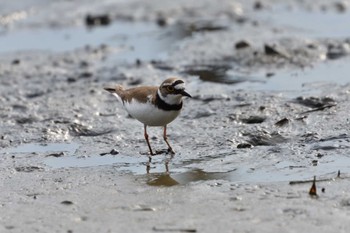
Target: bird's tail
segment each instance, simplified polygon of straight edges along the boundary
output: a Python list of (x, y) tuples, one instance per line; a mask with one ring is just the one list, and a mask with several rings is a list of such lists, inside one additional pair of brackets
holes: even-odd
[(124, 88), (122, 85), (117, 85), (114, 87), (106, 87), (103, 89), (109, 92), (115, 96), (116, 96), (119, 101), (122, 102), (123, 102), (122, 99)]
[(117, 85), (114, 87), (106, 87), (103, 89), (113, 94), (114, 93), (120, 94), (123, 90), (124, 92), (124, 89), (122, 85)]

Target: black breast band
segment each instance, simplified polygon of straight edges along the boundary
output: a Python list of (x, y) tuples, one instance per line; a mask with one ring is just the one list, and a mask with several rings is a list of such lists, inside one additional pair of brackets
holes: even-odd
[(163, 100), (161, 98), (157, 92), (156, 96), (155, 103), (158, 108), (166, 111), (178, 111), (182, 109), (182, 104), (183, 106), (182, 100), (180, 104), (173, 104), (175, 105), (168, 104)]

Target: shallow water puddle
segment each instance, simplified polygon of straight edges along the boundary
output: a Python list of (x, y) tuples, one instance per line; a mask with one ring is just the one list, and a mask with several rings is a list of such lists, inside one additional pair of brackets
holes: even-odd
[(230, 173), (232, 172), (207, 172), (203, 170), (199, 169), (193, 169), (180, 173), (153, 173), (146, 177), (147, 181), (147, 184), (153, 186), (171, 186), (180, 184), (183, 185), (193, 182), (199, 181), (212, 180), (229, 180), (233, 181), (230, 178)]
[(79, 145), (75, 143), (59, 143), (39, 144), (33, 144), (29, 143), (31, 144), (23, 144), (17, 147), (13, 148), (7, 148), (2, 150), (2, 152), (7, 153), (30, 153), (59, 152), (67, 152), (70, 154), (72, 154), (78, 149)]
[(5, 46), (0, 46), (0, 53), (33, 50), (41, 50), (55, 52), (61, 52), (73, 50), (87, 46), (94, 47), (102, 45), (106, 45), (117, 51), (111, 60), (120, 61), (135, 62), (136, 59), (140, 59), (149, 60), (158, 58), (171, 47), (174, 38), (167, 36), (162, 36), (162, 29), (154, 23), (140, 22), (116, 22), (110, 25), (101, 27), (88, 28), (83, 26), (66, 28), (32, 28), (15, 31), (10, 31), (0, 34), (0, 44)]
[(287, 93), (292, 94), (300, 95), (300, 92), (307, 92), (309, 95), (311, 90), (314, 93), (323, 89), (327, 90), (335, 85), (333, 84), (343, 85), (349, 83), (350, 81), (349, 75), (350, 71), (350, 65), (349, 67), (350, 58), (345, 58), (336, 61), (326, 62), (319, 64), (314, 67), (306, 68), (302, 70), (290, 72), (291, 71), (283, 71), (277, 72), (274, 76), (270, 77), (264, 77), (259, 78), (260, 82), (241, 82), (234, 86), (235, 88), (240, 89), (259, 90), (268, 91), (283, 91)]
[(293, 10), (283, 9), (283, 5), (271, 11), (264, 11), (257, 15), (259, 19), (264, 21), (268, 21), (272, 24), (281, 28), (286, 28), (291, 29), (295, 32), (294, 36), (305, 36), (309, 37), (318, 38), (322, 37), (329, 38), (349, 37), (350, 33), (350, 29), (347, 23), (350, 22), (350, 15), (349, 11), (339, 12), (332, 10), (327, 11), (313, 10), (315, 11), (307, 10)]
[[(8, 148), (0, 151), (7, 154), (25, 155), (29, 153), (36, 153), (45, 155), (44, 164), (55, 169), (64, 168), (104, 166), (112, 166), (118, 171), (130, 173), (143, 180), (149, 185), (154, 186), (163, 186), (182, 185), (197, 181), (214, 180), (225, 180), (239, 183), (244, 182), (262, 183), (269, 182), (286, 182), (309, 179), (316, 175), (318, 177), (324, 178), (325, 175), (334, 175), (339, 170), (343, 173), (350, 173), (350, 158), (339, 155), (335, 156), (329, 156), (315, 164), (296, 164), (286, 161), (275, 164), (266, 163), (266, 165), (254, 168), (246, 164), (232, 164), (222, 168), (221, 172), (212, 171), (208, 171), (203, 164), (198, 164), (195, 162), (186, 161), (187, 166), (183, 164), (180, 157), (171, 160), (165, 155), (160, 155), (153, 157), (153, 161), (149, 164), (147, 157), (143, 155), (128, 156), (119, 154), (113, 155), (100, 155), (76, 156), (79, 145), (75, 143), (53, 143), (49, 144), (24, 144), (14, 148)], [(55, 152), (65, 152), (57, 156), (53, 156)], [(218, 168), (223, 165), (217, 164)], [(209, 161), (201, 161), (205, 163)], [(215, 161), (210, 162), (215, 164)]]

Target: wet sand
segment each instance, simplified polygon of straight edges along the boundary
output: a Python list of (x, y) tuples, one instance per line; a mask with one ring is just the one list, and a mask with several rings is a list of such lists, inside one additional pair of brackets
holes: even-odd
[[(175, 3), (170, 1), (63, 1), (51, 3), (32, 0), (8, 4), (0, 0), (0, 165), (0, 183), (3, 190), (0, 195), (0, 232), (298, 232), (348, 232), (350, 181), (349, 132), (350, 88), (349, 68), (350, 32), (345, 22), (350, 21), (349, 1), (327, 1), (300, 2), (256, 1), (179, 1)], [(167, 76), (181, 76), (186, 82), (188, 91), (194, 98), (185, 100), (181, 116), (168, 126), (169, 140), (176, 152), (174, 159), (165, 153), (154, 156), (151, 165), (147, 163), (147, 146), (143, 138), (143, 125), (129, 117), (114, 97), (104, 91), (103, 87), (117, 83), (131, 87), (141, 85), (159, 85)], [(161, 151), (166, 148), (160, 128), (149, 128), (153, 148)], [(308, 194), (316, 175), (317, 196)]]

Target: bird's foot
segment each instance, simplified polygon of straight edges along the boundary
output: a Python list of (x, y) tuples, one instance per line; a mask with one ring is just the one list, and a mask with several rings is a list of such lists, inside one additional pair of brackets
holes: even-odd
[(167, 153), (167, 150), (165, 149), (161, 149), (163, 150), (156, 150), (156, 155), (165, 154)]
[(167, 153), (171, 153), (169, 154), (173, 155), (175, 154), (175, 152), (170, 146), (167, 150)]

